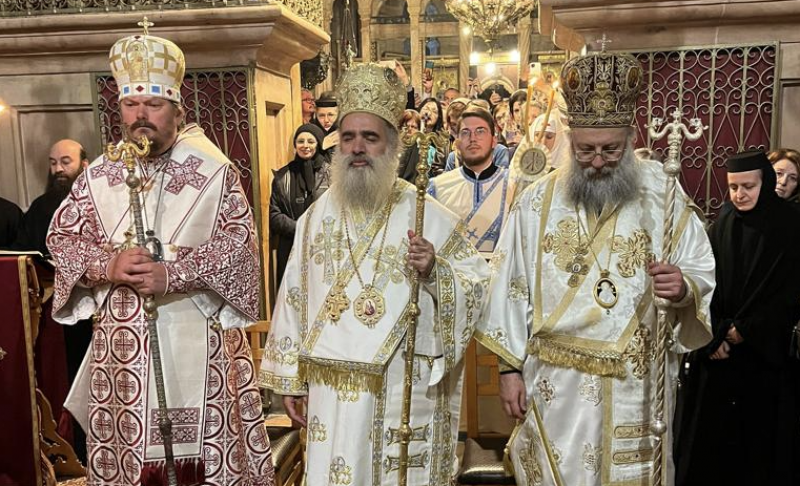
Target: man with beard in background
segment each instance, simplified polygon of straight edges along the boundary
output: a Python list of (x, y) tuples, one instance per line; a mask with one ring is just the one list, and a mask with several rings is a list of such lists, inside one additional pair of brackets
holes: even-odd
[(508, 192), (508, 169), (496, 166), (493, 160), (493, 153), (497, 142), (493, 129), (494, 122), (490, 113), (481, 107), (472, 105), (466, 108), (461, 115), (456, 127), (458, 149), (461, 156), (462, 165), (431, 180), (428, 191), (437, 200), (460, 216), (466, 225), (468, 239), (481, 252), (489, 256), (494, 249), (502, 228), (511, 198)]
[(340, 79), (337, 93), (341, 112), (341, 141), (331, 163), (331, 187), (298, 220), (293, 251), (284, 274), (262, 363), (260, 384), (283, 396), (288, 416), (308, 428), (306, 474), (307, 484), (396, 484), (399, 464), (398, 432), (403, 395), (405, 337), (408, 325), (412, 271), (421, 279), (418, 322), (411, 404), (411, 426), (415, 432), (409, 450), (408, 484), (452, 484), (461, 400), (462, 359), (483, 306), (489, 267), (462, 233), (458, 217), (431, 198), (425, 200), (425, 236), (415, 234), (416, 189), (396, 176), (400, 147), (397, 126), (406, 104), (406, 90), (393, 70), (377, 64), (362, 64), (351, 67)]
[(657, 162), (637, 159), (633, 153), (635, 107), (642, 85), (642, 67), (632, 55), (601, 52), (568, 60), (562, 71), (562, 87), (567, 101), (572, 153), (563, 167), (532, 184), (512, 208), (493, 257), (493, 272), (487, 312), (476, 330), (476, 338), (501, 358), (500, 397), (506, 413), (522, 421), (509, 446), (517, 484), (567, 485), (650, 484), (656, 447), (662, 447), (664, 486), (675, 484), (669, 432), (661, 442), (653, 437), (658, 370), (655, 366), (657, 316), (653, 297), (665, 300), (670, 326), (664, 419), (670, 431), (679, 359), (678, 354), (703, 346), (710, 339), (709, 304), (714, 285), (714, 258), (697, 209), (678, 185), (675, 204), (674, 249), (668, 263), (661, 263), (666, 176)]
[(20, 251), (36, 250), (45, 255), (49, 254), (45, 241), (49, 225), (53, 215), (63, 200), (69, 193), (73, 183), (89, 164), (87, 153), (81, 144), (76, 141), (68, 139), (64, 139), (55, 143), (50, 149), (49, 160), (50, 165), (46, 192), (34, 200), (23, 219), (22, 224), (13, 248)]

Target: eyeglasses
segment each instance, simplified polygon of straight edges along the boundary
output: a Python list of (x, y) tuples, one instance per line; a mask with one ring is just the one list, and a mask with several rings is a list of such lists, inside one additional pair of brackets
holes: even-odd
[(473, 135), (477, 138), (482, 138), (490, 133), (488, 129), (483, 127), (479, 127), (474, 130), (462, 129), (459, 133), (459, 137), (464, 140), (470, 139)]
[(593, 161), (595, 157), (599, 155), (604, 162), (616, 162), (620, 160), (624, 154), (624, 150), (620, 149), (595, 151), (582, 151), (573, 149), (576, 159), (580, 162), (586, 163)]

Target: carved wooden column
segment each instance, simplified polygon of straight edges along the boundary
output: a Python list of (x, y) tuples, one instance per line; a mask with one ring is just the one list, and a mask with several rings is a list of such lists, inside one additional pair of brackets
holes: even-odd
[(473, 36), (472, 31), (467, 24), (463, 22), (459, 22), (459, 91), (465, 96), (467, 92), (467, 80), (469, 76), (470, 60), (470, 55), (472, 50), (473, 40)]
[(421, 0), (408, 0), (408, 9), (410, 17), (410, 37), (411, 59), (411, 78), (412, 86), (421, 93), (422, 87), (422, 62), (424, 51), (420, 50), (421, 45), (420, 26)]

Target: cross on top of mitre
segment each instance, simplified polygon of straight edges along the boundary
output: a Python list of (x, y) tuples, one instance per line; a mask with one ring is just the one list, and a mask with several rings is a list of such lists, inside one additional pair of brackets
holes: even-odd
[(149, 21), (147, 17), (148, 16), (144, 16), (142, 21), (141, 21), (136, 24), (142, 28), (145, 36), (149, 35), (149, 27), (151, 27), (155, 25), (155, 24)]
[(604, 31), (601, 39), (597, 39), (596, 42), (600, 44), (601, 50), (601, 52), (606, 52), (607, 45), (613, 42), (612, 40), (608, 39), (606, 34)]

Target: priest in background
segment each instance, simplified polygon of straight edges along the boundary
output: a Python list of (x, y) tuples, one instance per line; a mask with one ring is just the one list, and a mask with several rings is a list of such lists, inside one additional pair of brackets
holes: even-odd
[[(668, 300), (672, 343), (667, 355), (666, 422), (671, 427), (679, 354), (704, 346), (710, 339), (709, 304), (714, 286), (714, 261), (698, 210), (678, 185), (675, 209), (674, 251), (669, 264), (655, 263), (661, 260), (666, 178), (659, 163), (638, 159), (633, 155), (634, 113), (642, 82), (642, 67), (633, 56), (602, 52), (570, 59), (563, 67), (561, 83), (568, 108), (571, 154), (564, 166), (533, 183), (513, 207), (494, 253), (492, 282), (487, 313), (475, 334), (478, 340), (501, 358), (500, 397), (507, 414), (522, 420), (508, 447), (518, 484), (601, 486), (615, 484), (650, 484), (656, 441), (651, 433), (656, 401), (656, 311), (653, 296)], [(670, 434), (663, 443), (664, 486), (674, 485)]]
[(406, 105), (406, 91), (393, 70), (376, 64), (360, 64), (345, 72), (338, 85), (341, 143), (332, 160), (330, 189), (298, 220), (294, 246), (279, 293), (262, 363), (260, 384), (283, 396), (288, 415), (308, 428), (306, 472), (308, 485), (343, 484), (397, 484), (400, 447), (398, 434), (403, 396), (405, 342), (410, 314), (410, 279), (414, 271), (421, 279), (419, 321), (413, 367), (410, 427), (415, 431), (409, 447), (408, 485), (451, 484), (455, 471), (464, 354), (483, 308), (488, 266), (464, 235), (458, 217), (430, 197), (425, 200), (425, 235), (415, 235), (416, 189), (396, 176), (400, 147), (397, 126)]
[(195, 124), (185, 125), (180, 93), (185, 68), (184, 55), (173, 42), (147, 34), (125, 37), (112, 46), (109, 65), (119, 87), (121, 115), (126, 136), (136, 140), (145, 135), (152, 143), (149, 156), (136, 165), (142, 183), (143, 220), (153, 244), (147, 249), (130, 246), (134, 227), (124, 164), (101, 156), (80, 175), (54, 217), (46, 240), (57, 267), (52, 317), (66, 325), (94, 316), (93, 341), (66, 403), (87, 432), (87, 485), (139, 485), (163, 477), (165, 465), (155, 381), (150, 364), (150, 339), (143, 307), (144, 296), (154, 295), (158, 310), (158, 328), (168, 412), (172, 420), (177, 473), (185, 481), (216, 485), (273, 485), (274, 473), (248, 341), (243, 329), (259, 318), (259, 257), (252, 215), (235, 167)]
[(74, 182), (89, 164), (86, 152), (80, 143), (69, 139), (64, 139), (57, 142), (51, 147), (49, 155), (49, 167), (47, 187), (45, 193), (35, 199), (25, 214), (16, 240), (12, 246), (14, 250), (25, 251), (37, 251), (45, 255), (49, 254), (45, 240), (50, 223), (54, 213), (69, 193)]

